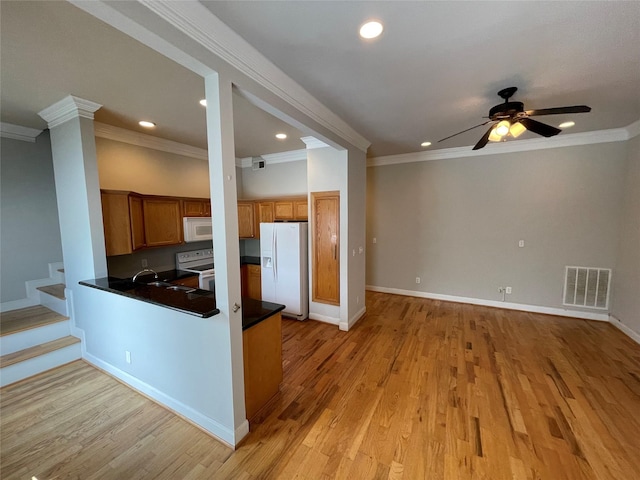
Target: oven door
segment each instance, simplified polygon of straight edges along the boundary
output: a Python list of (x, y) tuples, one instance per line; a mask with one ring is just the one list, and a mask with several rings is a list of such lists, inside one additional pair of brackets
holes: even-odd
[(199, 289), (207, 290), (215, 292), (215, 271), (208, 271), (200, 273), (199, 280)]

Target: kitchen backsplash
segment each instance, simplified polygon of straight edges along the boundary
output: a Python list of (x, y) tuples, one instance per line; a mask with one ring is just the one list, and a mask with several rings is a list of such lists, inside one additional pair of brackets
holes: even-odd
[(157, 248), (145, 250), (131, 254), (107, 257), (107, 264), (109, 276), (120, 278), (127, 278), (132, 276), (143, 268), (142, 265), (143, 260), (147, 260), (147, 267), (156, 271), (162, 271), (173, 270), (175, 267), (175, 254), (179, 252), (212, 248), (212, 241), (203, 241), (180, 245), (161, 248)]
[(255, 256), (260, 257), (260, 239), (241, 239), (240, 242), (240, 256)]

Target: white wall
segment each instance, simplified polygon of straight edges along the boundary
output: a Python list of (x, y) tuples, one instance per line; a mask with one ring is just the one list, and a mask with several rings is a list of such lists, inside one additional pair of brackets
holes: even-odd
[[(309, 192), (339, 191), (340, 195), (340, 307), (312, 301), (313, 276), (311, 262), (309, 270), (309, 284), (310, 298), (309, 307), (310, 318), (324, 321), (338, 325), (341, 320), (346, 321), (348, 313), (347, 307), (348, 303), (347, 293), (348, 289), (348, 265), (347, 252), (349, 247), (348, 240), (348, 203), (347, 190), (348, 154), (346, 150), (339, 151), (331, 147), (309, 149), (307, 155), (307, 179)], [(309, 245), (310, 259), (312, 250), (311, 246), (312, 228), (313, 223), (311, 220), (310, 225)]]
[[(522, 304), (562, 308), (562, 291), (565, 265), (615, 268), (626, 157), (626, 142), (611, 143), (375, 167), (368, 168), (367, 284), (373, 286), (497, 301), (501, 300), (499, 286), (512, 286), (513, 292), (505, 301)], [(517, 248), (520, 239), (525, 240), (525, 248)], [(415, 284), (415, 277), (421, 277), (421, 284)]]
[(617, 262), (613, 278), (613, 296), (612, 315), (635, 334), (635, 339), (640, 339), (640, 135), (628, 141), (628, 148), (625, 175), (624, 194)]
[(341, 322), (341, 329), (346, 330), (358, 320), (365, 312), (365, 289), (366, 255), (365, 251), (366, 241), (366, 178), (367, 170), (365, 152), (350, 149), (348, 163), (348, 249), (347, 253), (348, 263), (348, 300), (347, 325)]
[(249, 199), (257, 199), (282, 196), (307, 195), (307, 161), (303, 160), (290, 162), (271, 164), (267, 163), (264, 169), (254, 171), (251, 167), (242, 169), (242, 196), (239, 195), (240, 198)]
[(0, 257), (2, 274), (0, 276), (0, 302), (20, 300), (26, 298), (25, 281), (45, 278), (49, 277), (48, 263), (62, 262), (62, 252), (49, 132), (47, 130), (38, 136), (35, 143), (3, 138), (0, 143)]
[(209, 184), (209, 173), (207, 161), (133, 145), (103, 138), (96, 138), (96, 148), (100, 181), (100, 187), (104, 189), (134, 191), (143, 194), (206, 198), (210, 197)]

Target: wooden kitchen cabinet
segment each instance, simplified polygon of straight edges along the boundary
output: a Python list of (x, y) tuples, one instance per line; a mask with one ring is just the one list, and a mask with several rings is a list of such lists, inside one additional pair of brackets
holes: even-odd
[(279, 386), (283, 379), (282, 358), (282, 320), (280, 312), (243, 331), (243, 349), (246, 417), (250, 420), (279, 390)]
[(308, 200), (306, 199), (296, 200), (293, 201), (294, 219), (297, 220), (308, 220)]
[(294, 211), (293, 200), (280, 200), (274, 202), (274, 220), (294, 220)]
[(199, 278), (198, 274), (193, 276), (175, 280), (169, 283), (171, 283), (175, 285), (180, 285), (193, 288), (199, 288)]
[(183, 199), (183, 216), (190, 217), (211, 217), (211, 204), (209, 199)]
[(274, 214), (274, 201), (259, 201), (255, 203), (255, 238), (260, 238), (260, 223), (271, 223), (275, 221)]
[(143, 197), (142, 201), (144, 221), (144, 229), (146, 245), (147, 247), (174, 245), (182, 243), (182, 214), (180, 202), (179, 198), (163, 197)]
[(247, 268), (247, 296), (254, 299), (260, 300), (262, 299), (261, 284), (261, 269), (260, 265), (248, 264), (250, 265), (245, 265)]
[(254, 206), (253, 202), (237, 202), (238, 218), (238, 222), (239, 238), (255, 238), (254, 211)]
[(132, 246), (134, 251), (145, 247), (146, 245), (144, 226), (144, 220), (142, 198), (140, 195), (134, 194), (129, 194), (129, 206), (131, 229), (131, 236)]
[(129, 196), (128, 192), (101, 192), (101, 198), (106, 252), (107, 256), (129, 254), (133, 252), (131, 229), (131, 216), (129, 210)]

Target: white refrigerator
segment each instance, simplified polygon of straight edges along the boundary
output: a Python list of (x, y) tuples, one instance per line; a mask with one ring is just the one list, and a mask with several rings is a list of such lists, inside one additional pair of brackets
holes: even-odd
[(261, 274), (262, 300), (285, 305), (283, 315), (301, 320), (305, 320), (308, 316), (308, 305), (309, 301), (308, 286), (308, 223), (260, 223)]

